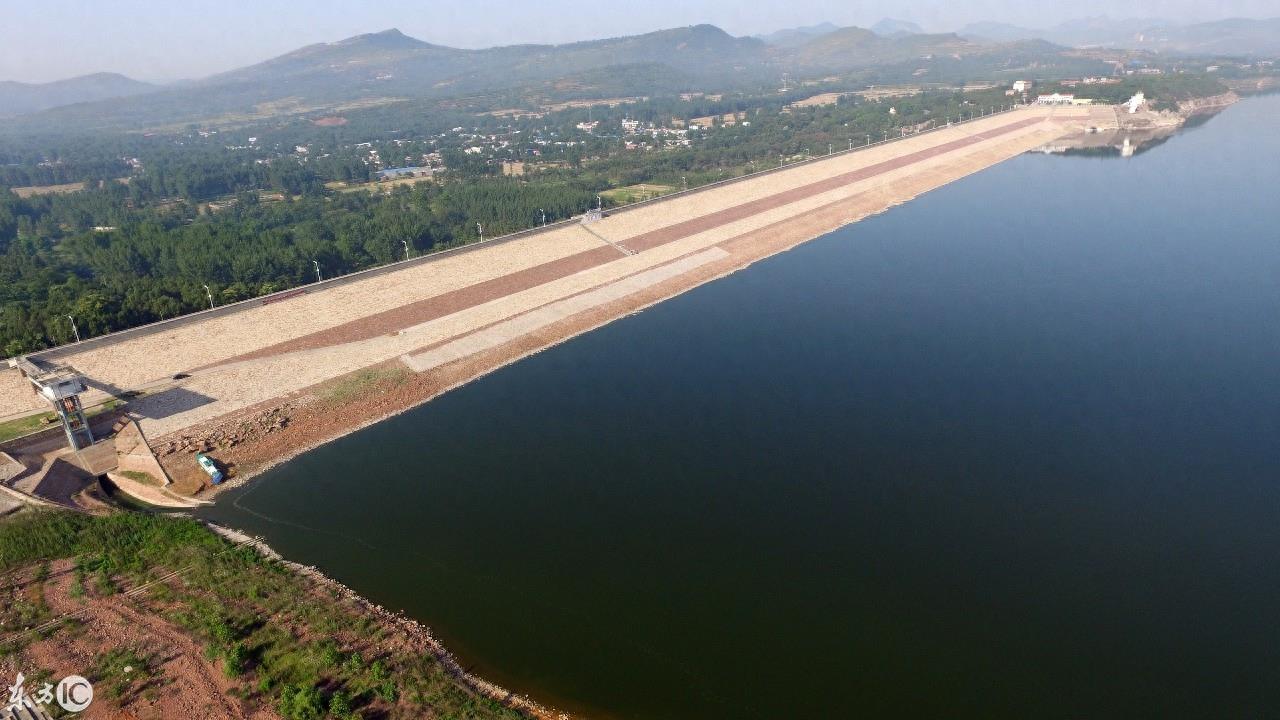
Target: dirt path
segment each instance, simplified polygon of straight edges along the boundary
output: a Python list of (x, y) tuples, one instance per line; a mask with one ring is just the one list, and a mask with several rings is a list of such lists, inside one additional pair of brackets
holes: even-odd
[[(235, 685), (204, 657), (203, 649), (184, 631), (136, 604), (133, 598), (123, 595), (99, 598), (72, 592), (74, 577), (71, 561), (60, 561), (51, 567), (50, 577), (37, 590), (53, 616), (74, 615), (78, 622), (74, 630), (62, 630), (50, 639), (33, 642), (22, 652), (23, 667), (18, 667), (19, 657), (0, 658), (0, 677), (11, 678), (20, 670), (30, 675), (35, 670), (51, 671), (55, 680), (70, 674), (88, 675), (102, 653), (118, 649), (129, 649), (141, 656), (153, 658), (148, 680), (115, 699), (106, 686), (95, 687), (95, 701), (80, 717), (103, 720), (189, 718), (193, 720), (270, 720), (279, 716), (267, 710), (247, 708), (229, 692)], [(25, 588), (30, 596), (36, 582)]]

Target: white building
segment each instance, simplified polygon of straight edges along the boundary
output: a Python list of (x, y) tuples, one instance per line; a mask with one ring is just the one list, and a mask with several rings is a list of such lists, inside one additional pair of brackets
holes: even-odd
[(1019, 93), (1023, 93), (1029, 91), (1033, 85), (1032, 81), (1026, 80), (1017, 80), (1012, 85), (1012, 91)]
[(1039, 95), (1034, 103), (1037, 105), (1073, 105), (1075, 99), (1073, 94), (1062, 94), (1057, 92), (1047, 95)]

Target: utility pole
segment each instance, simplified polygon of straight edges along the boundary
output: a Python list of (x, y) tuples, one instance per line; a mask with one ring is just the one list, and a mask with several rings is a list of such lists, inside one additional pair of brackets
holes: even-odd
[(203, 285), (203, 286), (206, 291), (206, 293), (210, 306), (210, 310), (214, 309), (214, 303), (210, 288), (207, 284)]
[(80, 342), (80, 337), (78, 333), (78, 330), (75, 324), (74, 317), (70, 315), (67, 315), (71, 325), (75, 339), (76, 344)]
[(410, 259), (410, 249), (407, 240), (402, 240), (402, 244), (404, 245), (405, 255), (406, 260)]
[(317, 282), (322, 282), (322, 277), (320, 267), (318, 261), (313, 259), (313, 263), (317, 280)]

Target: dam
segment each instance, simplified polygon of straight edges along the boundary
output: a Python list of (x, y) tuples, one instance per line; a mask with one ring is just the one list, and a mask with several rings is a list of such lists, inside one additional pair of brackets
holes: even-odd
[[(282, 412), (281, 399), (308, 395), (325, 383), (364, 372), (398, 379), (395, 401), (381, 408), (382, 416), (406, 408), (517, 359), (811, 239), (1030, 150), (1114, 113), (1106, 108), (1049, 108), (1032, 106), (990, 115), (896, 140), (831, 155), (612, 212), (588, 225), (569, 222), (338, 279), (34, 354), (32, 361), (65, 363), (83, 375), (91, 390), (82, 396), (86, 404), (124, 393), (136, 395), (127, 408), (162, 457), (179, 487), (202, 488), (192, 456), (202, 449), (246, 472), (379, 418), (374, 410), (343, 421), (341, 407), (323, 418), (323, 428), (296, 421), (255, 453), (256, 437), (220, 441), (248, 420)], [(11, 413), (37, 408), (19, 383), (0, 377), (0, 405)]]

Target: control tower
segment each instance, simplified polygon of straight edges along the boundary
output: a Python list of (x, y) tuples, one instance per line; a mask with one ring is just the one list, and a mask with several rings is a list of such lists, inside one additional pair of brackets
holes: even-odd
[(91, 446), (94, 440), (79, 397), (87, 388), (81, 375), (68, 365), (57, 365), (50, 368), (42, 368), (24, 357), (17, 360), (17, 367), (32, 384), (36, 392), (50, 402), (61, 421), (71, 448), (77, 451)]

